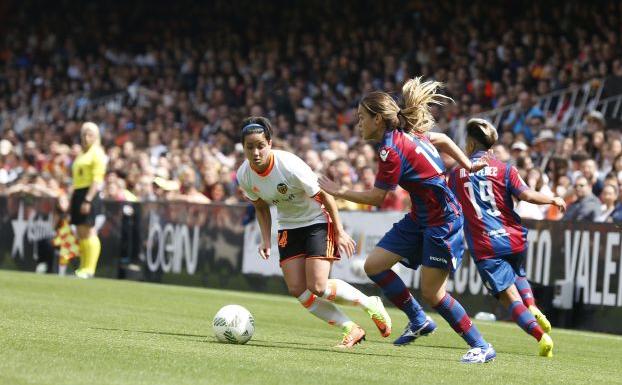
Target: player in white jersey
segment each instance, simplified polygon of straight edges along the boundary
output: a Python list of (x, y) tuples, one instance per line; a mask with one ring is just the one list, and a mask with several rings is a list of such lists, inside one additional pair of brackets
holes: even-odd
[(244, 120), (242, 131), (242, 142), (246, 159), (237, 172), (238, 183), (247, 198), (251, 200), (255, 208), (262, 236), (259, 253), (262, 258), (269, 259), (271, 252), (271, 216), (269, 205), (275, 205), (278, 213), (278, 244), (281, 268), (290, 294), (298, 298), (301, 304), (317, 317), (342, 329), (343, 338), (338, 347), (349, 348), (365, 339), (365, 331), (346, 316), (334, 303), (349, 304), (362, 307), (375, 323), (384, 338), (391, 334), (391, 321), (379, 297), (369, 297), (340, 279), (328, 279), (332, 262), (340, 259), (339, 250), (343, 250), (349, 257), (354, 253), (355, 242), (343, 229), (333, 197), (320, 189), (317, 177), (308, 165), (296, 155), (285, 151), (272, 150), (272, 128), (268, 119), (261, 117), (251, 117)]

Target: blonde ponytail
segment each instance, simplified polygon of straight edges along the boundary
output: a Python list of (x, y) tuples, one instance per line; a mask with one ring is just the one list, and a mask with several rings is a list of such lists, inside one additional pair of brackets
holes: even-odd
[(407, 81), (402, 88), (402, 92), (405, 106), (400, 112), (406, 124), (404, 130), (408, 132), (415, 131), (419, 133), (423, 133), (428, 131), (434, 126), (435, 121), (430, 110), (430, 104), (443, 105), (448, 101), (453, 101), (450, 97), (437, 93), (437, 89), (442, 87), (442, 83), (435, 81), (428, 81), (422, 82), (421, 77), (417, 77)]

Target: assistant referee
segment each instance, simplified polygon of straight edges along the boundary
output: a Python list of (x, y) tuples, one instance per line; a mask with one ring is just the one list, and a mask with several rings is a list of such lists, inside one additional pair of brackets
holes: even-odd
[(103, 185), (107, 159), (100, 142), (100, 132), (98, 126), (91, 122), (85, 122), (81, 128), (81, 137), (82, 151), (77, 157), (72, 165), (73, 187), (70, 212), (71, 216), (71, 224), (76, 225), (79, 243), (80, 261), (80, 266), (75, 275), (80, 278), (90, 278), (94, 276), (101, 249), (101, 244), (94, 227), (96, 216), (102, 212), (102, 203), (100, 195)]

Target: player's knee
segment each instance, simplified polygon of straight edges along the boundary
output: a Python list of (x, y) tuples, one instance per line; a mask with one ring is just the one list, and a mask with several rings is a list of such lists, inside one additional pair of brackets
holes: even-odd
[(431, 306), (435, 306), (443, 299), (444, 295), (445, 294), (440, 292), (440, 291), (429, 288), (427, 288), (424, 286), (421, 290), (422, 296), (424, 300), (427, 304)]
[(306, 289), (307, 288), (303, 285), (295, 285), (297, 286), (292, 286), (288, 287), (288, 293), (294, 297), (299, 297)]
[(307, 283), (307, 289), (317, 296), (323, 296), (325, 292), (326, 288), (326, 284), (317, 282)]
[(370, 276), (375, 275), (382, 272), (378, 270), (378, 268), (372, 259), (369, 258), (365, 260), (364, 266), (364, 270), (367, 276)]

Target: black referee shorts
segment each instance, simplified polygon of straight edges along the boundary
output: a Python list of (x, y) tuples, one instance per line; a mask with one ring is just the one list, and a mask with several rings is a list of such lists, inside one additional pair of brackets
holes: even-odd
[(85, 199), (87, 192), (88, 194), (89, 187), (74, 190), (71, 198), (70, 211), (71, 220), (70, 223), (74, 225), (85, 225), (94, 226), (96, 216), (102, 213), (102, 201), (99, 193), (96, 194), (91, 203), (91, 208), (89, 213), (85, 215), (80, 212), (80, 208)]

